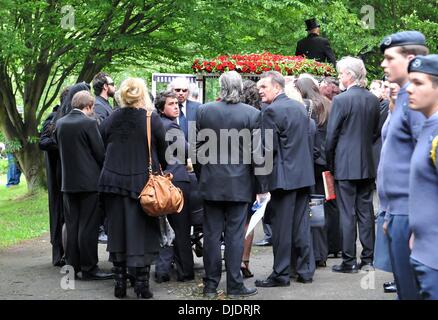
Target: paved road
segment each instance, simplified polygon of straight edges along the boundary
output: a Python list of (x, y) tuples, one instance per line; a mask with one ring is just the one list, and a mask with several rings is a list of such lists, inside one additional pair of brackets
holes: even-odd
[[(90, 300), (115, 299), (113, 295), (113, 281), (74, 281), (74, 290), (66, 290), (62, 288), (63, 279), (64, 275), (60, 273), (60, 268), (51, 266), (51, 252), (48, 234), (43, 237), (0, 251), (0, 300), (21, 299), (66, 300), (72, 299), (77, 300), (81, 299)], [(274, 288), (260, 288), (257, 295), (245, 299), (250, 300), (364, 300), (369, 299), (374, 300), (395, 299), (395, 295), (383, 293), (382, 286), (383, 282), (392, 280), (391, 274), (379, 271), (370, 273), (346, 274), (338, 274), (331, 272), (331, 266), (339, 263), (341, 259), (329, 259), (327, 268), (317, 268), (313, 283), (307, 284), (292, 282), (290, 287)], [(154, 294), (154, 299), (161, 300), (177, 299), (182, 300), (202, 300), (202, 259), (196, 258), (196, 276), (194, 281), (182, 283), (177, 282), (174, 274), (172, 281), (164, 284), (158, 284), (151, 280), (151, 287)], [(253, 286), (256, 278), (262, 279), (268, 276), (272, 267), (272, 247), (253, 247), (251, 262), (251, 270), (255, 273), (255, 277), (245, 280), (246, 286)], [(107, 260), (106, 245), (99, 244), (100, 267), (110, 271), (111, 265)], [(257, 225), (255, 239), (260, 239), (262, 235), (261, 226)], [(225, 272), (218, 289), (225, 291)], [(128, 298), (134, 298), (133, 288), (128, 290)], [(219, 299), (225, 298), (222, 294)]]

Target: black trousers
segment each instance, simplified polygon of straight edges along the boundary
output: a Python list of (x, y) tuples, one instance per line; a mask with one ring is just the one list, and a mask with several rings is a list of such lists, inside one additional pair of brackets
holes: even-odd
[(49, 151), (45, 153), (46, 168), (48, 187), (49, 220), (50, 226), (50, 239), (52, 246), (52, 264), (57, 265), (64, 256), (64, 250), (62, 242), (62, 227), (64, 223), (63, 202), (63, 195), (61, 191), (61, 164), (58, 152)]
[(155, 269), (157, 274), (168, 274), (170, 271), (170, 265), (173, 259), (175, 262), (178, 280), (184, 280), (184, 278), (192, 278), (194, 275), (194, 263), (190, 237), (191, 219), (189, 208), (190, 208), (190, 182), (182, 182), (176, 181), (173, 183), (183, 191), (184, 199), (184, 206), (182, 210), (179, 214), (171, 214), (167, 216), (169, 222), (175, 233), (175, 238), (173, 242), (173, 255), (169, 254), (169, 248), (161, 248)]
[(343, 262), (348, 265), (353, 265), (357, 263), (356, 258), (356, 250), (357, 226), (359, 230), (359, 238), (363, 248), (361, 255), (361, 259), (363, 263), (372, 263), (374, 254), (375, 231), (374, 224), (374, 213), (372, 201), (372, 194), (374, 179), (366, 179), (362, 180), (336, 180), (337, 203), (340, 214), (340, 220), (342, 239), (342, 252)]
[(340, 226), (340, 222), (339, 211), (337, 205), (336, 200), (327, 201), (324, 205), (325, 214), (326, 220), (327, 231), (328, 247), (328, 254), (337, 254), (341, 249), (341, 244), (342, 240)]
[(237, 202), (205, 201), (204, 208), (205, 212), (203, 229), (204, 233), (204, 238), (203, 259), (205, 271), (204, 286), (211, 288), (216, 289), (220, 281), (222, 269), (221, 248), (221, 238), (222, 232), (224, 232), (225, 248), (224, 254), (227, 273), (227, 293), (237, 292), (243, 288), (243, 278), (240, 269), (242, 259), (244, 242), (244, 227), (247, 216), (247, 203)]
[(98, 204), (98, 196), (97, 192), (86, 192), (82, 193), (63, 193), (65, 220), (67, 235), (67, 244), (65, 249), (66, 261), (68, 265), (74, 266), (75, 272), (84, 271), (90, 271), (95, 268), (98, 262), (98, 229), (100, 218), (97, 208)]
[[(291, 268), (295, 270), (298, 275), (307, 280), (312, 278), (315, 271), (315, 262), (312, 244), (309, 219), (309, 192), (308, 188), (293, 190), (280, 190), (272, 191), (271, 203), (272, 209), (270, 217), (272, 230), (272, 237), (274, 260), (273, 271), (269, 277), (274, 279), (279, 282), (285, 283), (289, 281), (289, 277)], [(296, 265), (290, 266), (292, 260)]]

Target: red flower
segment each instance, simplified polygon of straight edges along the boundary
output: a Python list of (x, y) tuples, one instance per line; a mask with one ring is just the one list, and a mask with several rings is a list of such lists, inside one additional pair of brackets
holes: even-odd
[(326, 64), (307, 59), (302, 56), (286, 56), (264, 52), (265, 53), (258, 54), (230, 55), (232, 56), (223, 55), (209, 61), (208, 60), (200, 61), (199, 59), (195, 59), (191, 68), (196, 72), (220, 73), (231, 70), (236, 70), (237, 72), (261, 74), (264, 71), (275, 70), (286, 75), (295, 75), (306, 72), (321, 76), (326, 75), (335, 75), (336, 73), (331, 65)]

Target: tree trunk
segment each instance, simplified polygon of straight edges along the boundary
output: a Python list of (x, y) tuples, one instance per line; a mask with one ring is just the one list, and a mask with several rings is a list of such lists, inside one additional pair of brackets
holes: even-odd
[(27, 181), (28, 191), (30, 193), (35, 193), (39, 188), (43, 188), (47, 189), (47, 184), (45, 168), (43, 152), (39, 148), (38, 143), (27, 143), (15, 154), (18, 160), (21, 169)]

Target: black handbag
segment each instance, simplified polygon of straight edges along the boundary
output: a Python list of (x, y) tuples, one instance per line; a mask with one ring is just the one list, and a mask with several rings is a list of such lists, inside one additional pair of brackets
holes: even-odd
[(325, 226), (325, 217), (324, 208), (325, 196), (323, 195), (312, 194), (311, 196), (310, 194), (309, 210), (310, 220), (310, 225), (312, 228), (323, 227)]

